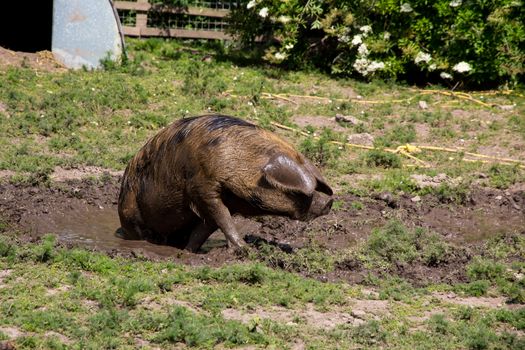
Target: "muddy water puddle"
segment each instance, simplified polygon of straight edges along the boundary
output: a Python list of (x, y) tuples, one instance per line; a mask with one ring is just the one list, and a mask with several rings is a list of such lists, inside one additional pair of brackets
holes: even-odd
[[(21, 220), (22, 226), (28, 228), (37, 237), (48, 233), (55, 234), (61, 243), (105, 251), (126, 252), (131, 251), (148, 256), (171, 257), (187, 253), (170, 246), (155, 244), (141, 240), (124, 240), (114, 233), (120, 226), (117, 210), (115, 205), (97, 206), (76, 202), (55, 210), (51, 206), (43, 213), (27, 216)], [(510, 215), (504, 211), (487, 212), (483, 210), (451, 210), (447, 208), (435, 208), (419, 218), (419, 225), (425, 226), (459, 244), (471, 244), (486, 240), (499, 234), (525, 231), (525, 215)], [(327, 232), (332, 228), (325, 225), (335, 220), (341, 224), (343, 231), (338, 235), (327, 238), (326, 246), (335, 249), (339, 247), (349, 247), (355, 245), (359, 237), (366, 237), (374, 227), (356, 227), (356, 218), (339, 221), (344, 213), (331, 212), (328, 216), (307, 224), (275, 217), (266, 217), (267, 232), (255, 221), (236, 216), (234, 218), (238, 231), (242, 234), (249, 234), (280, 242), (289, 241), (298, 247), (305, 244), (305, 232), (311, 231), (318, 232), (316, 240), (323, 241), (323, 232)], [(202, 248), (202, 253), (208, 253), (216, 248), (226, 247), (224, 236), (220, 231), (216, 231)], [(381, 214), (373, 209), (364, 216), (371, 218), (379, 218), (378, 227), (386, 224), (387, 220), (381, 219)], [(404, 220), (407, 225), (412, 221), (409, 215)], [(282, 225), (273, 225), (278, 221)], [(414, 214), (413, 220), (419, 216)]]
[(444, 235), (454, 242), (461, 244), (467, 244), (481, 242), (503, 234), (520, 233), (525, 233), (525, 215), (519, 212), (502, 209), (488, 211), (482, 208), (471, 210), (452, 210), (448, 208), (435, 208), (422, 217), (422, 224), (426, 224), (430, 229)]
[[(250, 220), (234, 217), (238, 230), (243, 236), (278, 244), (285, 244), (295, 248), (309, 246), (313, 242), (334, 250), (347, 249), (368, 236), (374, 228), (380, 228), (393, 218), (399, 219), (408, 227), (425, 227), (453, 243), (470, 246), (486, 240), (499, 234), (525, 234), (525, 192), (506, 193), (502, 191), (487, 189), (475, 189), (472, 194), (475, 204), (463, 205), (441, 203), (433, 197), (424, 197), (420, 203), (413, 203), (409, 197), (400, 197), (398, 205), (393, 209), (383, 200), (341, 194), (335, 198), (344, 203), (343, 207), (307, 223), (276, 217), (263, 217)], [(124, 255), (131, 254), (155, 258), (182, 258), (181, 261), (191, 263), (222, 263), (235, 258), (224, 249), (226, 243), (223, 234), (219, 231), (213, 234), (203, 248), (203, 254), (192, 254), (173, 247), (153, 244), (145, 241), (124, 240), (114, 234), (120, 226), (117, 211), (117, 202), (120, 185), (117, 178), (106, 183), (74, 182), (52, 187), (17, 186), (8, 183), (0, 184), (0, 218), (17, 227), (24, 236), (27, 232), (32, 239), (48, 233), (55, 234), (60, 242), (68, 246), (77, 246)], [(361, 209), (354, 209), (351, 204), (356, 201), (364, 203)]]
[(49, 233), (55, 234), (60, 242), (100, 250), (109, 251), (113, 250), (118, 251), (139, 251), (148, 255), (157, 255), (163, 257), (167, 257), (176, 255), (182, 251), (173, 247), (153, 244), (146, 241), (138, 240), (125, 240), (117, 236), (115, 232), (120, 226), (118, 214), (115, 208), (99, 208), (86, 205), (63, 212), (51, 213), (45, 216), (41, 216), (30, 218), (26, 224), (30, 227), (31, 232), (39, 236)]

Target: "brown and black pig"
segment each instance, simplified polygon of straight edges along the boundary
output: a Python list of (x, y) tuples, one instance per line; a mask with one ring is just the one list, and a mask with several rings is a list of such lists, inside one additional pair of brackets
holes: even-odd
[(308, 220), (328, 213), (332, 204), (332, 190), (316, 167), (290, 145), (272, 133), (243, 120), (223, 115), (208, 115), (178, 120), (162, 130), (148, 141), (129, 163), (124, 174), (119, 197), (118, 210), (124, 239), (146, 239), (150, 241), (166, 243), (196, 252), (210, 235), (219, 227), (231, 245), (239, 247), (244, 244), (232, 220), (232, 215), (238, 213), (246, 216), (271, 214), (285, 216), (300, 220)]

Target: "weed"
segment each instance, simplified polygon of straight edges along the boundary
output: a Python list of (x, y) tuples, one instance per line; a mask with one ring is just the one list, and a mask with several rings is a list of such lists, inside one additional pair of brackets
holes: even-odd
[(36, 260), (40, 262), (46, 262), (52, 259), (55, 255), (55, 251), (54, 251), (56, 239), (52, 234), (44, 236), (40, 245), (35, 246), (34, 253)]
[(362, 210), (364, 207), (363, 203), (358, 201), (352, 201), (351, 204), (350, 204), (353, 209), (358, 210)]
[(501, 309), (494, 312), (494, 315), (497, 321), (510, 324), (514, 327), (519, 330), (525, 330), (525, 309), (521, 308), (519, 309), (511, 310), (505, 309)]
[[(500, 262), (490, 259), (479, 257), (475, 257), (471, 263), (467, 267), (467, 275), (471, 281), (470, 285), (478, 286), (483, 286), (480, 292), (485, 292), (489, 285), (493, 284), (497, 286), (500, 291), (508, 297), (508, 302), (515, 303), (521, 303), (525, 301), (525, 281), (522, 279), (515, 280), (506, 265)], [(474, 294), (476, 291), (474, 288)]]
[(372, 253), (390, 263), (397, 261), (410, 262), (416, 259), (418, 255), (417, 251), (410, 233), (399, 221), (392, 221), (381, 230), (374, 230), (367, 241), (366, 248)]
[(378, 149), (374, 149), (369, 151), (364, 155), (363, 160), (366, 165), (370, 167), (396, 168), (400, 168), (402, 164), (399, 155), (395, 154)]
[(493, 260), (476, 257), (467, 267), (467, 274), (470, 280), (473, 281), (483, 280), (494, 281), (501, 278), (505, 276), (506, 272), (506, 269), (504, 265)]
[(490, 282), (486, 280), (478, 280), (465, 284), (459, 284), (454, 287), (457, 292), (461, 292), (467, 295), (471, 296), (478, 297), (486, 295), (490, 286)]
[(362, 345), (369, 346), (377, 346), (381, 344), (385, 341), (387, 336), (387, 331), (383, 330), (379, 322), (373, 320), (365, 323), (361, 325), (355, 327), (351, 332), (352, 339), (358, 343)]
[(379, 287), (379, 298), (383, 300), (392, 299), (398, 301), (407, 301), (411, 299), (416, 293), (416, 291), (412, 285), (408, 282), (400, 277), (392, 276), (384, 276), (378, 280), (374, 283)]
[(470, 197), (470, 191), (468, 186), (464, 183), (457, 185), (452, 185), (448, 183), (444, 182), (437, 187), (429, 190), (442, 202), (445, 203), (449, 203), (464, 204), (468, 202)]
[(317, 139), (310, 137), (303, 140), (299, 147), (300, 150), (305, 156), (321, 166), (326, 166), (336, 161), (341, 154), (340, 147), (329, 142), (337, 139), (333, 131), (327, 128), (324, 128)]
[(490, 330), (486, 327), (482, 325), (476, 325), (478, 326), (471, 327), (468, 332), (466, 336), (467, 337), (466, 341), (469, 349), (476, 350), (483, 350), (489, 348), (490, 343), (497, 338), (495, 334)]
[(518, 166), (492, 165), (489, 169), (488, 173), (491, 185), (496, 188), (505, 189), (509, 187), (515, 183), (523, 177), (523, 173)]
[(380, 265), (384, 264), (389, 265), (400, 262), (405, 262), (409, 263), (414, 261), (419, 260), (429, 266), (434, 266), (446, 262), (450, 247), (438, 236), (419, 228), (411, 231), (406, 228), (398, 221), (391, 221), (381, 229), (374, 230), (367, 240), (364, 246), (360, 248), (361, 258), (375, 265)]
[(430, 329), (434, 332), (442, 334), (446, 334), (449, 332), (450, 326), (449, 322), (445, 317), (445, 315), (441, 314), (434, 314), (436, 315), (432, 315), (428, 322)]
[(499, 282), (500, 291), (505, 294), (508, 298), (507, 303), (516, 303), (520, 304), (525, 303), (525, 280), (523, 279), (516, 281), (506, 281), (506, 283)]
[(514, 257), (525, 256), (525, 239), (522, 235), (516, 234), (508, 234), (506, 235), (498, 235), (487, 242), (487, 251), (489, 252), (490, 256), (497, 260), (498, 259), (504, 259), (510, 257)]
[(434, 128), (431, 132), (433, 137), (440, 139), (450, 140), (456, 138), (457, 138), (457, 133), (450, 127), (442, 127), (438, 128)]
[(382, 136), (377, 138), (374, 143), (375, 146), (380, 148), (397, 146), (397, 145), (409, 143), (416, 141), (416, 132), (414, 127), (411, 123), (406, 125), (398, 125), (391, 129), (386, 133)]
[(410, 178), (408, 173), (403, 169), (392, 169), (384, 173), (384, 177), (379, 179), (369, 179), (362, 181), (361, 185), (366, 189), (370, 191), (381, 192), (389, 192), (396, 193), (400, 192), (409, 193), (418, 193), (419, 188), (414, 181)]
[(516, 131), (520, 133), (523, 139), (525, 139), (525, 122), (524, 118), (523, 118), (518, 115), (512, 115), (508, 120), (509, 126)]
[(6, 237), (2, 236), (0, 236), (0, 257), (8, 258), (11, 260), (16, 256), (16, 252), (17, 252), (16, 246), (11, 240)]
[(473, 308), (469, 306), (462, 306), (458, 308), (455, 313), (455, 318), (459, 320), (469, 321), (470, 320), (474, 317), (475, 312)]
[(195, 315), (190, 311), (182, 307), (175, 307), (169, 314), (163, 328), (155, 339), (155, 341), (160, 342), (183, 343), (191, 347), (203, 347), (210, 348), (216, 345), (223, 343), (227, 346), (250, 344), (265, 344), (268, 342), (263, 335), (257, 332), (251, 332), (248, 327), (234, 321), (227, 321), (217, 316), (211, 317)]
[(334, 211), (338, 211), (344, 208), (344, 204), (345, 202), (341, 200), (335, 200), (332, 205), (332, 208), (330, 208)]
[(287, 253), (275, 246), (267, 244), (263, 244), (259, 249), (255, 258), (268, 264), (269, 266), (281, 268), (286, 271), (314, 273), (325, 273), (333, 270), (335, 258), (328, 251), (315, 246), (299, 249), (291, 253)]

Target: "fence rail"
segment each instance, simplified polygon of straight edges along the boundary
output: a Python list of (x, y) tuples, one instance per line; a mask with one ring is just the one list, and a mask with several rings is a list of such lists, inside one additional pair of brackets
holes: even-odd
[(185, 8), (151, 4), (146, 0), (138, 0), (136, 1), (114, 1), (114, 5), (121, 17), (122, 27), (124, 35), (142, 37), (171, 37), (201, 39), (216, 39), (227, 40), (232, 38), (223, 30), (228, 26), (225, 20), (229, 13), (229, 9), (217, 8), (211, 8), (191, 6)]

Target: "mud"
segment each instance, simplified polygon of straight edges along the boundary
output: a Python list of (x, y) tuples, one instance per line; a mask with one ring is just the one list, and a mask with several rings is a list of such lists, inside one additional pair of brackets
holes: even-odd
[[(525, 234), (525, 190), (519, 187), (505, 191), (485, 188), (473, 188), (465, 205), (443, 202), (433, 196), (423, 196), (419, 202), (413, 202), (409, 195), (373, 194), (364, 198), (348, 194), (338, 194), (335, 199), (343, 204), (329, 214), (307, 223), (276, 217), (261, 217), (252, 219), (236, 218), (236, 225), (249, 243), (264, 241), (271, 242), (292, 255), (295, 249), (315, 244), (331, 251), (340, 251), (351, 247), (368, 236), (374, 228), (381, 227), (391, 219), (397, 218), (409, 227), (425, 227), (439, 234), (447, 241), (458, 247), (450, 253), (446, 263), (433, 267), (415, 264), (399, 264), (390, 271), (417, 283), (440, 282), (455, 282), (465, 280), (464, 267), (485, 240), (498, 234)], [(168, 259), (192, 265), (210, 265), (215, 266), (244, 259), (228, 250), (223, 234), (215, 232), (199, 254), (194, 254), (168, 246), (154, 244), (143, 241), (122, 240), (114, 234), (119, 225), (117, 209), (120, 176), (106, 176), (97, 181), (88, 179), (60, 182), (54, 182), (47, 186), (33, 186), (0, 182), (0, 218), (19, 231), (19, 239), (34, 241), (49, 232), (57, 235), (58, 242), (67, 247), (81, 247), (107, 253), (113, 256), (131, 256), (156, 260)], [(341, 261), (332, 272), (316, 277), (325, 280), (339, 279), (362, 282), (369, 271), (354, 261)], [(362, 208), (358, 209), (352, 203), (361, 202)]]

